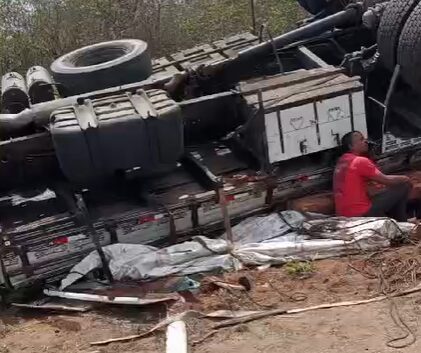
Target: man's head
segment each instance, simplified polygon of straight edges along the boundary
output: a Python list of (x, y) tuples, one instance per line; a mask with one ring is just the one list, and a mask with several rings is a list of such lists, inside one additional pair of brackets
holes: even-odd
[(351, 152), (357, 155), (363, 155), (368, 153), (368, 142), (367, 140), (361, 132), (357, 131), (353, 131), (343, 136), (342, 141), (342, 147), (345, 153), (346, 152)]

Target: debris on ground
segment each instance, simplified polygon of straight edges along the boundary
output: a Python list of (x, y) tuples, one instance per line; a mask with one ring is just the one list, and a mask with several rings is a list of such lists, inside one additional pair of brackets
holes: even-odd
[[(50, 347), (49, 351), (55, 353), (76, 351), (69, 348), (76, 344), (82, 352), (96, 351), (94, 347), (90, 348), (90, 343), (129, 336), (138, 336), (156, 326), (159, 322), (167, 320), (168, 312), (175, 312), (169, 316), (181, 318), (186, 322), (190, 341), (196, 344), (195, 352), (202, 352), (199, 340), (211, 338), (205, 336), (210, 333), (215, 322), (201, 318), (204, 314), (211, 320), (221, 320), (242, 317), (273, 310), (290, 310), (340, 302), (368, 300), (384, 295), (380, 292), (379, 279), (374, 277), (378, 266), (389, 266), (395, 264), (395, 273), (385, 273), (386, 280), (391, 281), (390, 289), (391, 293), (417, 286), (421, 278), (421, 272), (415, 264), (421, 261), (421, 253), (416, 246), (405, 246), (397, 248), (388, 248), (375, 252), (358, 254), (340, 258), (313, 261), (314, 271), (311, 276), (290, 276), (285, 267), (274, 266), (263, 271), (257, 269), (249, 268), (236, 272), (209, 275), (225, 283), (236, 284), (243, 277), (247, 277), (252, 285), (250, 291), (234, 291), (221, 288), (212, 288), (202, 285), (194, 295), (197, 301), (194, 311), (184, 314), (186, 307), (177, 302), (163, 307), (127, 307), (104, 306), (99, 309), (73, 316), (71, 320), (65, 317), (49, 316), (42, 318), (25, 318), (21, 312), (4, 313), (2, 317), (7, 327), (4, 343), (16, 349), (10, 352), (22, 351), (24, 347), (37, 347), (41, 352), (45, 344)], [(163, 337), (166, 324), (153, 333), (142, 338), (119, 342), (114, 342), (107, 348), (108, 343), (101, 347), (101, 352), (110, 353), (119, 350), (126, 352), (165, 352), (165, 341)], [(66, 329), (68, 320), (80, 323), (84, 335)], [(164, 282), (152, 283), (150, 287), (159, 292)], [(228, 337), (228, 332), (218, 330), (217, 338)], [(35, 340), (33, 335), (48, 337), (48, 342)], [(294, 314), (285, 314), (280, 317), (286, 320)], [(206, 283), (207, 275), (199, 282)], [(87, 282), (81, 282), (76, 285), (80, 287)], [(50, 337), (50, 327), (54, 327)]]
[[(346, 255), (366, 251), (373, 251), (388, 247), (394, 242), (404, 239), (414, 228), (414, 224), (398, 223), (388, 218), (327, 218), (323, 216), (310, 216), (294, 211), (285, 211), (264, 216), (251, 217), (232, 228), (234, 239), (234, 250), (230, 246), (224, 237), (213, 239), (202, 236), (195, 237), (190, 241), (160, 249), (142, 245), (116, 244), (104, 247), (104, 252), (114, 279), (118, 281), (125, 280), (148, 280), (171, 276), (184, 276), (200, 273), (237, 270), (244, 266), (256, 266), (270, 264), (281, 264), (292, 261), (305, 261)], [(62, 281), (60, 289), (64, 289), (95, 270), (101, 268), (102, 264), (97, 252), (93, 252), (71, 270), (69, 275)]]
[(188, 348), (188, 343), (187, 330), (185, 322), (181, 320), (172, 323), (168, 325), (166, 334), (167, 338), (166, 343), (166, 353), (188, 353), (189, 349)]
[(69, 306), (53, 304), (42, 304), (38, 305), (30, 304), (26, 304), (12, 303), (11, 305), (14, 307), (25, 309), (43, 310), (48, 311), (58, 312), (62, 311), (67, 312), (80, 313), (87, 312), (90, 308), (86, 306), (81, 307)]
[[(196, 346), (223, 328), (243, 325), (248, 322), (275, 315), (287, 316), (307, 311), (340, 306), (356, 305), (386, 300), (406, 292), (407, 288), (414, 287), (410, 292), (417, 290), (421, 254), (409, 253), (402, 256), (401, 250), (391, 250), (390, 246), (395, 243), (411, 241), (411, 231), (416, 227), (412, 224), (395, 222), (385, 218), (347, 219), (290, 211), (249, 218), (233, 227), (234, 248), (230, 247), (224, 237), (213, 239), (201, 236), (187, 242), (160, 249), (154, 247), (117, 244), (116, 248), (104, 247), (115, 282), (109, 283), (94, 278), (94, 269), (101, 269), (101, 262), (95, 251), (73, 268), (68, 277), (63, 280), (62, 285), (66, 290), (45, 289), (45, 295), (69, 300), (124, 305), (152, 312), (155, 305), (163, 308), (151, 325), (142, 325), (128, 334), (107, 336), (115, 338), (90, 340), (90, 345), (99, 346), (136, 341), (164, 331), (171, 323), (183, 321), (187, 326), (186, 334)], [(214, 324), (208, 320), (224, 320)], [(347, 256), (340, 260), (329, 258)], [(287, 263), (283, 268), (275, 267)], [(54, 303), (59, 310), (61, 304)]]
[(141, 306), (179, 300), (179, 297), (175, 294), (171, 295), (164, 296), (166, 297), (147, 299), (149, 298), (125, 297), (110, 297), (92, 294), (81, 293), (67, 292), (57, 291), (53, 290), (45, 289), (44, 294), (48, 296), (81, 301), (93, 302), (110, 304), (121, 305), (134, 305)]

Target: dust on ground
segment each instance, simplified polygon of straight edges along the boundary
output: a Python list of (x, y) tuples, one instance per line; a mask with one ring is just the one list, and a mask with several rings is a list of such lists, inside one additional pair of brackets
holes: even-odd
[[(200, 293), (196, 295), (197, 300), (176, 308), (176, 312), (191, 309), (208, 313), (215, 310), (260, 310), (280, 308), (287, 309), (304, 307), (319, 304), (375, 297), (382, 291), (402, 290), (418, 283), (421, 275), (421, 256), (418, 246), (406, 246), (381, 253), (361, 255), (337, 259), (320, 260), (312, 263), (309, 273), (293, 273), (286, 267), (271, 268), (260, 271), (256, 269), (221, 275), (220, 278), (230, 283), (237, 283), (240, 278), (246, 276), (252, 285), (250, 292), (230, 291), (203, 285)], [(400, 330), (390, 317), (390, 302), (384, 302), (354, 307), (323, 310), (287, 317), (280, 316), (258, 321), (219, 331), (216, 335), (193, 348), (191, 353), (224, 352), (300, 352), (305, 351), (316, 352), (388, 352), (394, 350), (386, 345), (389, 340), (403, 335), (407, 330)], [(167, 308), (161, 306), (144, 308), (103, 306), (90, 312), (73, 315), (48, 315), (14, 309), (3, 310), (0, 317), (0, 353), (26, 352), (31, 353), (47, 352), (51, 353), (124, 352), (152, 353), (165, 351), (165, 332), (158, 332), (151, 337), (127, 343), (112, 344), (104, 347), (91, 347), (90, 342), (125, 336), (145, 331), (165, 317)], [(420, 295), (396, 299), (399, 315), (410, 329), (416, 333), (421, 311), (419, 307)], [(209, 331), (212, 322), (204, 320), (192, 320), (187, 322), (189, 337), (192, 341), (199, 339)], [(421, 347), (421, 342), (417, 341), (402, 352), (418, 352)], [(384, 280), (379, 282), (379, 272)]]

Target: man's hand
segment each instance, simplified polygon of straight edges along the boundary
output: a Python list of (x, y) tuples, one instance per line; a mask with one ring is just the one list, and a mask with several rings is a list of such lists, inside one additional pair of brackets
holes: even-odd
[(400, 175), (396, 176), (398, 180), (398, 183), (411, 183), (411, 179), (408, 176), (404, 175)]

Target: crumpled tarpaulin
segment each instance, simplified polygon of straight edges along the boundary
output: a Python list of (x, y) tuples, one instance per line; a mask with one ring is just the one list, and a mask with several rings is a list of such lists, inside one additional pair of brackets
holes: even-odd
[[(407, 237), (415, 225), (407, 223), (399, 223), (387, 218), (329, 218), (319, 215), (307, 215), (294, 211), (286, 211), (262, 216), (258, 216), (247, 219), (233, 227), (234, 249), (231, 249), (223, 236), (218, 239), (211, 239), (201, 236), (196, 237), (189, 241), (160, 249), (151, 246), (128, 244), (115, 244), (104, 247), (104, 252), (115, 280), (125, 280), (154, 279), (171, 275), (185, 275), (222, 270), (226, 271), (238, 269), (245, 265), (281, 264), (293, 260), (313, 260), (379, 249), (389, 247), (392, 241)], [(93, 270), (102, 267), (98, 253), (94, 251), (73, 268), (70, 273), (61, 283), (61, 291)]]

